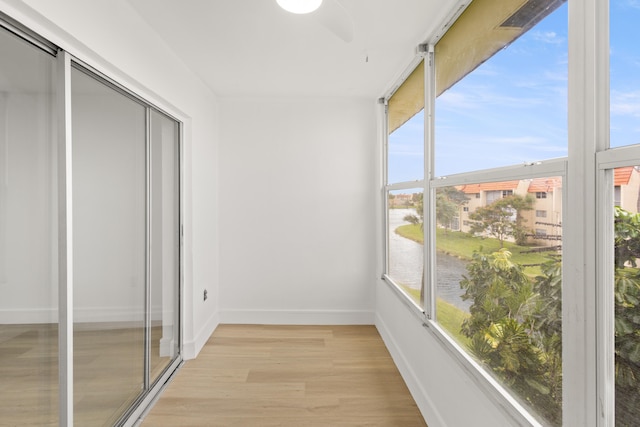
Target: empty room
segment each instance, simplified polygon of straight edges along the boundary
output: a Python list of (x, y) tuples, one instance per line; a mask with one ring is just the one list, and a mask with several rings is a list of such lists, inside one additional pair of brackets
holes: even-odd
[(633, 0), (0, 0), (0, 426), (427, 426), (434, 427), (555, 426), (640, 426), (640, 46), (640, 4)]

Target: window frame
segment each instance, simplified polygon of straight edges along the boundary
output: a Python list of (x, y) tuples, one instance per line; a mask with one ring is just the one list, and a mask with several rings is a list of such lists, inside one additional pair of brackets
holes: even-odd
[[(613, 356), (614, 343), (613, 290), (611, 285), (613, 266), (613, 246), (606, 243), (613, 240), (613, 211), (607, 208), (613, 204), (614, 197), (612, 168), (640, 164), (640, 145), (610, 148), (609, 25), (609, 2), (598, 0), (568, 0), (568, 90), (567, 97), (568, 119), (568, 152), (564, 165), (566, 186), (563, 182), (563, 217), (572, 219), (563, 221), (564, 248), (563, 259), (563, 360), (572, 362), (563, 365), (563, 425), (596, 427), (615, 426), (614, 402), (615, 384)], [(509, 395), (500, 393), (500, 386), (483, 376), (482, 372), (430, 317), (433, 308), (426, 304), (423, 325), (439, 340), (447, 351), (501, 408), (519, 424), (538, 425), (512, 402)], [(473, 173), (446, 177), (446, 183), (438, 181), (430, 174), (433, 169), (431, 147), (433, 136), (433, 86), (429, 80), (425, 86), (425, 112), (430, 119), (426, 121), (425, 176), (429, 189), (425, 191), (425, 222), (433, 217), (433, 188), (464, 181), (465, 176), (473, 177)], [(451, 13), (427, 40), (429, 53), (433, 53), (433, 46), (469, 3), (465, 1), (458, 1), (451, 5)], [(433, 247), (426, 240), (434, 237), (425, 235), (425, 252), (432, 253)], [(473, 172), (482, 174), (482, 181), (486, 180), (485, 172)], [(431, 73), (428, 66), (425, 77)]]
[[(435, 93), (434, 45), (430, 45), (425, 49), (428, 53), (425, 62), (425, 138), (425, 176), (423, 180), (411, 181), (388, 184), (387, 177), (388, 128), (386, 124), (387, 102), (395, 91), (391, 91), (380, 103), (384, 106), (383, 145), (384, 168), (382, 191), (384, 227), (384, 266), (382, 278), (410, 310), (437, 339), (449, 353), (506, 415), (519, 425), (540, 426), (540, 422), (492, 376), (443, 330), (436, 320), (435, 277), (435, 193), (437, 188), (449, 186), (475, 183), (560, 176), (565, 180), (567, 176), (568, 158), (553, 159), (537, 162), (475, 171), (441, 177), (434, 177), (434, 121), (435, 97), (430, 96)], [(424, 257), (423, 261), (424, 285), (420, 307), (388, 274), (388, 191), (420, 188), (424, 188)], [(404, 76), (411, 72), (417, 66), (413, 62)], [(566, 189), (563, 185), (563, 200)], [(566, 214), (563, 210), (563, 221)], [(418, 60), (424, 60), (421, 55)], [(401, 82), (394, 87), (400, 87)]]
[[(424, 179), (427, 169), (423, 168), (423, 179), (388, 183), (389, 137), (389, 129), (388, 120), (389, 112), (388, 104), (389, 100), (422, 62), (425, 68), (425, 84), (428, 65), (425, 53), (421, 51), (410, 63), (392, 88), (379, 102), (382, 107), (382, 123), (381, 130), (382, 134), (383, 158), (382, 191), (382, 204), (383, 234), (384, 238), (382, 279), (389, 284), (391, 288), (408, 306), (412, 312), (420, 318), (424, 316), (424, 308), (425, 293), (423, 288), (421, 292), (421, 298), (418, 303), (406, 293), (402, 288), (389, 274), (389, 212), (388, 196), (390, 192), (395, 190), (422, 189), (424, 199)], [(425, 127), (426, 129), (428, 120), (426, 103), (423, 110)], [(427, 161), (427, 153), (424, 153), (425, 166)], [(428, 138), (424, 134), (425, 142)], [(422, 274), (426, 274), (425, 267)], [(425, 94), (425, 102), (428, 100)]]
[[(433, 158), (435, 88), (432, 68), (434, 45), (469, 3), (459, 0), (451, 9), (453, 13), (443, 21), (447, 23), (427, 40), (429, 66), (425, 68), (425, 140), (425, 211), (425, 230), (431, 230), (435, 221), (435, 189), (472, 180), (486, 182), (491, 174), (491, 180), (516, 177), (511, 174), (513, 168), (530, 171), (523, 177), (562, 176), (565, 183), (562, 187), (564, 236), (563, 271), (579, 271), (575, 276), (563, 275), (563, 360), (573, 361), (563, 366), (563, 424), (594, 427), (614, 424), (604, 421), (603, 413), (610, 413), (613, 406), (604, 397), (608, 392), (606, 382), (611, 367), (603, 368), (609, 355), (603, 353), (603, 335), (613, 343), (613, 335), (597, 320), (606, 315), (602, 296), (595, 294), (602, 290), (602, 269), (596, 267), (596, 243), (602, 241), (602, 226), (596, 231), (596, 224), (602, 224), (603, 212), (597, 209), (596, 174), (595, 155), (608, 141), (608, 5), (598, 0), (568, 0), (568, 56), (568, 157), (527, 165), (511, 166), (438, 178), (433, 176), (434, 167)], [(508, 416), (521, 425), (540, 425), (538, 421), (528, 413), (498, 384), (481, 369), (434, 321), (435, 305), (432, 289), (435, 283), (428, 258), (435, 250), (433, 233), (425, 232), (425, 281), (423, 325), (442, 343), (445, 349)], [(568, 223), (564, 218), (572, 218), (572, 224)]]

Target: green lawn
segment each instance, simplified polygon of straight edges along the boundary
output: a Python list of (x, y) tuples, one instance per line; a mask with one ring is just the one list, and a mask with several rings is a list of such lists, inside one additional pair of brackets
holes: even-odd
[[(441, 228), (436, 228), (436, 250), (468, 260), (472, 259), (472, 254), (476, 251), (487, 254), (495, 252), (500, 249), (500, 241), (494, 238), (487, 238), (475, 237), (463, 232), (445, 230)], [(515, 243), (509, 242), (504, 242), (504, 247), (511, 251), (512, 255), (512, 261), (523, 265), (532, 264), (539, 264), (549, 260), (548, 253), (522, 253), (532, 249), (529, 247), (516, 245)], [(423, 245), (423, 233), (420, 225), (409, 224), (398, 227), (395, 232), (401, 236), (417, 242)], [(530, 275), (536, 275), (540, 273), (539, 267), (526, 267), (525, 272)]]
[[(439, 298), (438, 298), (436, 303), (437, 317), (438, 324), (450, 334), (460, 345), (465, 346), (469, 344), (470, 340), (461, 333), (461, 327), (463, 320), (469, 317), (469, 314), (453, 305)], [(420, 300), (420, 291), (403, 285), (403, 289), (418, 303)]]

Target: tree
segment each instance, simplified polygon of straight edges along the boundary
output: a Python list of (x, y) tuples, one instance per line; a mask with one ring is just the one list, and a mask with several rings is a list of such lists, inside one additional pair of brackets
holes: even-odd
[(420, 225), (421, 229), (423, 226), (424, 216), (423, 197), (423, 193), (415, 193), (412, 195), (412, 199), (414, 206), (415, 214), (406, 215), (403, 219), (408, 222), (412, 224)]
[(458, 215), (461, 206), (467, 204), (469, 199), (465, 193), (453, 187), (445, 187), (436, 189), (436, 219), (439, 224), (446, 229), (450, 229), (453, 221)]
[(517, 243), (522, 244), (526, 238), (529, 230), (523, 225), (526, 221), (522, 216), (522, 211), (533, 209), (534, 199), (529, 195), (524, 197), (519, 195), (511, 195), (498, 200), (487, 206), (481, 207), (469, 215), (469, 219), (473, 221), (470, 228), (471, 233), (485, 233), (500, 240), (501, 249), (504, 245), (504, 240), (510, 237), (514, 237)]

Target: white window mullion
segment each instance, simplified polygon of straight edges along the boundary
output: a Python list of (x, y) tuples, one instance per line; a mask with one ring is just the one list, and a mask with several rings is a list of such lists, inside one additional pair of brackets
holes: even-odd
[(598, 234), (597, 253), (599, 269), (597, 279), (598, 283), (597, 296), (598, 305), (597, 310), (597, 336), (598, 350), (597, 354), (598, 416), (597, 423), (598, 427), (615, 426), (615, 373), (614, 350), (615, 345), (614, 326), (615, 317), (614, 306), (614, 240), (613, 195), (613, 182), (614, 176), (613, 169), (598, 170)]
[(602, 1), (598, 0), (569, 1), (569, 52), (568, 95), (568, 154), (569, 160), (566, 193), (567, 200), (564, 226), (563, 291), (563, 411), (564, 426), (596, 427), (600, 407), (598, 403), (597, 358), (598, 343), (596, 339), (597, 323), (597, 258), (596, 254), (597, 234), (597, 194), (595, 160), (596, 152), (605, 148), (608, 127), (602, 116), (609, 116), (601, 101), (608, 81), (607, 77), (608, 59), (602, 46), (605, 40), (603, 28)]
[(434, 45), (428, 45), (425, 67), (425, 121), (425, 150), (425, 165), (424, 212), (424, 283), (422, 297), (422, 304), (427, 318), (435, 320), (436, 314), (436, 304), (435, 247), (435, 229), (436, 225), (435, 214), (435, 191), (430, 184), (434, 177), (435, 132), (435, 80)]

